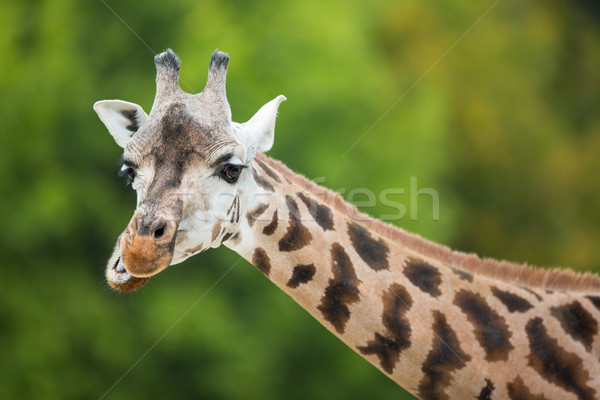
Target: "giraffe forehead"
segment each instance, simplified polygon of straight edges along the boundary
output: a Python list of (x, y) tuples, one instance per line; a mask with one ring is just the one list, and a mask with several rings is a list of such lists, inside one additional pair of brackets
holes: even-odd
[(139, 164), (149, 161), (157, 169), (165, 167), (176, 167), (182, 174), (186, 166), (191, 164), (192, 158), (202, 160), (209, 165), (226, 151), (232, 152), (239, 144), (231, 132), (231, 125), (220, 118), (210, 118), (206, 111), (199, 110), (196, 104), (189, 105), (182, 101), (175, 101), (162, 108), (161, 113), (157, 110), (150, 115), (149, 119), (126, 149), (126, 158), (132, 158)]

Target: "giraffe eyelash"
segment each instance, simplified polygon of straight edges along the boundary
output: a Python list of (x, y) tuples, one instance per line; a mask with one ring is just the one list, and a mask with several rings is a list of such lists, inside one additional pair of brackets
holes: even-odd
[(132, 184), (135, 179), (137, 175), (136, 171), (135, 170), (131, 165), (124, 163), (121, 168), (118, 174), (119, 176), (120, 177), (127, 176), (127, 185), (128, 185)]

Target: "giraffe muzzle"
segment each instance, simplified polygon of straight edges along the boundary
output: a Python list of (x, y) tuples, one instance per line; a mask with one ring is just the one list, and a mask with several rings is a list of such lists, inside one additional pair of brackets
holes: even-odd
[(124, 268), (131, 276), (139, 278), (147, 278), (156, 274), (169, 266), (173, 257), (176, 237), (177, 233), (178, 222), (164, 218), (154, 218), (135, 214), (129, 225), (122, 235), (119, 241), (119, 245), (121, 249), (121, 260), (114, 266), (117, 272)]
[(120, 237), (108, 262), (105, 273), (106, 279), (110, 286), (115, 290), (122, 292), (132, 292), (142, 287), (148, 282), (149, 278), (140, 278), (130, 275), (125, 268), (121, 256)]

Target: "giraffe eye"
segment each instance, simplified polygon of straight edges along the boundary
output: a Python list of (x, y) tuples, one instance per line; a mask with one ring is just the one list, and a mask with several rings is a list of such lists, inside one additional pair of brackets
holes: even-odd
[(120, 168), (119, 175), (120, 177), (125, 176), (127, 176), (127, 184), (132, 184), (135, 179), (136, 175), (136, 173), (134, 169), (130, 166), (126, 164), (124, 164), (121, 169)]
[(247, 166), (231, 164), (226, 164), (223, 168), (220, 175), (225, 180), (229, 183), (236, 183), (241, 173), (242, 169), (246, 167)]

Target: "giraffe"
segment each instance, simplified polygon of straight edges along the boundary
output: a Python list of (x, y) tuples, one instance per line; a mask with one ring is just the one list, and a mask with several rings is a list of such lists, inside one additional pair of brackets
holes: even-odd
[(119, 100), (98, 101), (93, 107), (123, 152), (121, 175), (126, 175), (137, 194), (137, 209), (119, 238), (105, 270), (108, 283), (118, 291), (129, 292), (139, 289), (155, 274), (202, 251), (224, 245), (244, 257), (342, 341), (419, 399), (481, 399), (588, 400), (600, 398), (600, 276), (556, 269), (544, 270), (457, 252), (362, 214), (338, 195), (289, 170), (285, 165), (264, 155), (273, 145), (275, 121), (279, 105), (286, 99), (282, 94), (267, 103), (246, 123), (233, 123), (225, 87), (229, 55), (218, 50), (211, 56), (206, 86), (198, 95), (182, 92), (177, 81), (181, 62), (170, 49), (155, 57), (157, 93), (149, 115), (139, 105)]

